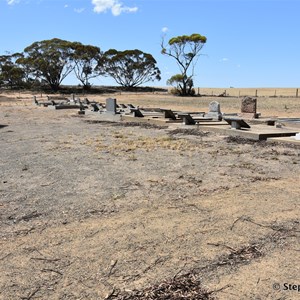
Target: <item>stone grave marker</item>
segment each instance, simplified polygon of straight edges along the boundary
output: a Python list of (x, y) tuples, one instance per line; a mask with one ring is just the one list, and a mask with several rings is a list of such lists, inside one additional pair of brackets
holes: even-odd
[(244, 118), (256, 118), (258, 117), (257, 110), (257, 99), (255, 98), (249, 97), (245, 97), (242, 99), (241, 108), (241, 112), (240, 116)]
[(107, 98), (106, 101), (106, 112), (112, 114), (116, 114), (116, 110), (117, 106), (116, 99), (112, 98)]
[(223, 119), (227, 122), (227, 123), (231, 125), (231, 129), (235, 129), (236, 131), (236, 129), (247, 128), (251, 128), (249, 124), (244, 121), (243, 119), (235, 117), (227, 117)]
[(205, 116), (205, 117), (214, 119), (215, 120), (222, 120), (222, 115), (220, 109), (220, 103), (216, 101), (213, 101), (209, 103), (209, 111)]

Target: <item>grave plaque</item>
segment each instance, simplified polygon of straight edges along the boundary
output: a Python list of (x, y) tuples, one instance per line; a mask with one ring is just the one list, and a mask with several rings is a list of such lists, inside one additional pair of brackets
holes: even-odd
[(205, 117), (214, 119), (215, 120), (222, 120), (222, 115), (220, 109), (220, 103), (216, 101), (211, 101), (209, 105), (209, 111), (205, 116)]
[(116, 99), (111, 98), (107, 98), (106, 101), (106, 112), (112, 114), (116, 114), (116, 108), (117, 106)]
[(235, 117), (227, 117), (223, 119), (227, 122), (227, 123), (231, 125), (231, 129), (237, 129), (246, 128), (250, 128), (250, 125), (246, 123), (243, 119)]

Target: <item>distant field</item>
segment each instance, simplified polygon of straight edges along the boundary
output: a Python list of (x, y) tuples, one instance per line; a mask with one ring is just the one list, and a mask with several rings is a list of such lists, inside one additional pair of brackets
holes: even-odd
[(219, 95), (225, 92), (227, 96), (238, 97), (246, 96), (269, 97), (275, 97), (273, 96), (282, 97), (296, 97), (296, 96), (300, 97), (299, 89), (297, 88), (204, 88), (198, 87), (195, 89), (197, 94), (211, 95), (216, 96), (214, 95)]
[[(300, 94), (297, 99), (293, 94), (296, 94), (296, 89), (279, 88), (277, 89), (249, 89), (234, 89), (236, 88), (227, 89), (226, 92), (227, 97), (215, 97), (222, 94), (225, 90), (221, 88), (200, 88), (200, 94), (207, 96), (199, 97), (177, 97), (165, 92), (122, 92), (99, 94), (77, 94), (80, 98), (87, 97), (92, 100), (104, 103), (107, 97), (115, 97), (119, 103), (131, 103), (143, 107), (152, 107), (169, 108), (174, 110), (189, 111), (207, 111), (210, 101), (218, 101), (221, 106), (221, 111), (225, 113), (233, 113), (240, 112), (241, 106), (241, 101), (244, 96), (255, 96), (257, 91), (257, 109), (264, 116), (295, 117), (300, 117)], [(29, 91), (15, 92), (17, 91), (5, 91), (0, 94), (0, 106), (12, 105), (32, 105), (32, 95), (36, 94), (39, 100), (46, 100), (46, 93), (33, 93)], [(276, 98), (274, 96), (276, 90)]]

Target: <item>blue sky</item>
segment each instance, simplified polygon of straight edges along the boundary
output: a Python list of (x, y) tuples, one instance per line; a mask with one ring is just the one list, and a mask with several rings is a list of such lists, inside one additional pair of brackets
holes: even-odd
[[(166, 79), (179, 72), (174, 60), (160, 53), (161, 36), (166, 33), (166, 39), (179, 35), (197, 33), (207, 36), (207, 42), (203, 49), (195, 71), (196, 75), (194, 81), (196, 87), (300, 87), (300, 0), (109, 0), (0, 0), (0, 54), (20, 52), (35, 41), (57, 38), (98, 46), (104, 51), (113, 48), (118, 50), (139, 49), (154, 56), (162, 73), (162, 81), (148, 84), (166, 86)], [(112, 80), (101, 77), (93, 83), (98, 85), (115, 84)], [(76, 80), (69, 76), (63, 83), (68, 84), (79, 84)]]

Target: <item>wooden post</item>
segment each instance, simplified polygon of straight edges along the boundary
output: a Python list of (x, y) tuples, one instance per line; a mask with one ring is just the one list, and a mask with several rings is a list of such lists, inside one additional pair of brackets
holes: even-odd
[(240, 89), (239, 91), (239, 99), (240, 97)]
[(256, 89), (255, 96), (256, 98), (257, 96), (257, 91)]
[(198, 86), (198, 95), (200, 95), (200, 88)]
[(298, 89), (296, 89), (296, 98), (298, 98)]

